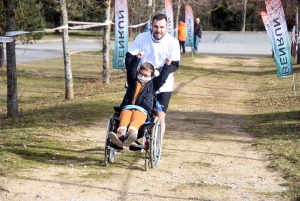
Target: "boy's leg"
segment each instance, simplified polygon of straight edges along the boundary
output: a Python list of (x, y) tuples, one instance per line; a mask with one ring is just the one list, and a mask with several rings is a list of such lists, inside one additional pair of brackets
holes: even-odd
[(109, 133), (108, 136), (118, 147), (123, 147), (124, 135), (127, 129), (127, 125), (129, 124), (131, 118), (132, 112), (131, 110), (122, 110), (120, 114), (120, 121), (118, 129), (116, 134), (113, 132)]
[(123, 142), (124, 146), (128, 146), (137, 139), (138, 130), (140, 127), (140, 126), (144, 124), (148, 116), (138, 110), (133, 110), (132, 113), (131, 118), (128, 129), (128, 136), (126, 140)]
[(131, 110), (122, 110), (120, 116), (120, 121), (119, 126), (128, 126), (130, 122), (131, 117), (133, 113), (133, 111)]
[(147, 118), (147, 115), (146, 115), (142, 112), (138, 110), (133, 110), (132, 113), (129, 125), (129, 129), (131, 128), (135, 128), (136, 130), (135, 129), (136, 133), (140, 127), (140, 126), (144, 124)]

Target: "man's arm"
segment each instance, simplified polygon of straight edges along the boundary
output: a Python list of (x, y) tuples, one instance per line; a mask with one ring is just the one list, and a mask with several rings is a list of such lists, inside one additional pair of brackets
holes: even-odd
[[(172, 73), (176, 71), (179, 67), (179, 61), (172, 61), (170, 65), (168, 65), (170, 69), (170, 71), (168, 72)], [(163, 67), (155, 69), (157, 70), (161, 73), (163, 69)]]
[(171, 61), (171, 64), (169, 65), (170, 71), (170, 73), (173, 73), (178, 70), (180, 61), (180, 48), (179, 44), (177, 40), (173, 40), (170, 47), (169, 48), (168, 58), (169, 57)]
[(170, 73), (172, 73), (176, 71), (179, 67), (179, 61), (172, 61), (169, 68), (170, 68)]
[(201, 39), (202, 35), (202, 26), (203, 25), (199, 24), (199, 36)]
[(158, 77), (154, 78), (154, 89), (155, 91), (159, 90), (159, 89), (166, 81), (170, 73), (172, 73), (172, 70), (171, 65), (168, 65), (166, 64), (161, 68), (160, 73)]

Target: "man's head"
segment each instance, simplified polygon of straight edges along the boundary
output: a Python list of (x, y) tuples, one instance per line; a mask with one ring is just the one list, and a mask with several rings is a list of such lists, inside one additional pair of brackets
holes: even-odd
[(195, 18), (197, 19), (195, 20), (197, 24), (200, 23), (200, 19), (199, 18)]
[(158, 14), (154, 16), (152, 20), (152, 31), (153, 37), (157, 40), (158, 40), (162, 39), (167, 31), (167, 16), (164, 14)]

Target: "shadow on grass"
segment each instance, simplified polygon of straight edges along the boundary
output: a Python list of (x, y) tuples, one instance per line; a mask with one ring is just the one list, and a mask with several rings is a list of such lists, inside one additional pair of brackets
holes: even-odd
[[(0, 145), (1, 151), (14, 154), (26, 160), (37, 161), (35, 162), (50, 164), (65, 165), (67, 161), (74, 161), (74, 163), (81, 163), (87, 165), (95, 164), (103, 161), (104, 155), (104, 142), (95, 148), (85, 149), (85, 147), (92, 146), (90, 142), (85, 139), (77, 139), (76, 134), (82, 129), (99, 122), (108, 120), (110, 115), (113, 114), (113, 102), (108, 103), (104, 101), (94, 101), (78, 102), (74, 101), (61, 103), (56, 106), (43, 109), (31, 108), (33, 109), (22, 113), (23, 117), (15, 120), (3, 118), (0, 124), (1, 129), (0, 134)], [(99, 134), (105, 136), (105, 132)], [(58, 137), (62, 135), (62, 140)], [(75, 134), (69, 137), (71, 133)], [(98, 139), (90, 139), (93, 141)]]
[(103, 148), (85, 149), (79, 150), (75, 150), (59, 148), (51, 146), (47, 146), (27, 145), (26, 148), (23, 148), (23, 144), (3, 143), (5, 144), (1, 144), (6, 147), (3, 150), (17, 155), (22, 158), (26, 160), (37, 161), (35, 162), (41, 163), (57, 165), (70, 165), (68, 164), (77, 165), (94, 165), (99, 163), (99, 155), (104, 157), (104, 153)]
[(300, 121), (299, 123), (300, 116), (300, 112), (298, 111), (292, 111), (288, 112), (279, 112), (263, 114), (251, 115), (249, 118), (254, 120), (256, 123), (256, 125), (253, 125), (252, 130), (255, 130), (256, 132), (255, 136), (261, 138), (268, 138), (273, 139), (273, 138), (285, 140), (300, 139)]
[[(82, 149), (76, 150), (68, 148), (56, 147), (51, 145), (47, 146), (37, 145), (27, 145), (25, 149), (24, 144), (3, 143), (2, 146), (3, 146), (2, 151), (11, 153), (16, 155), (26, 161), (41, 163), (45, 164), (65, 166), (67, 165), (78, 166), (101, 166), (104, 161), (104, 146), (97, 147), (90, 149)], [(124, 156), (119, 157), (118, 155), (114, 164), (115, 167), (119, 167), (131, 169), (141, 170), (143, 171), (144, 169), (134, 164), (143, 157), (130, 153), (125, 153)], [(59, 142), (58, 144), (55, 146), (59, 146)], [(47, 140), (44, 141), (47, 143)], [(69, 144), (71, 146), (73, 145)]]
[(3, 118), (3, 120), (7, 126), (9, 126), (8, 130), (12, 129), (21, 128), (36, 128), (41, 126), (47, 128), (55, 128), (56, 126), (62, 128), (70, 129), (70, 131), (77, 126), (82, 126), (87, 127), (87, 126), (100, 121), (108, 119), (113, 112), (113, 106), (118, 104), (113, 104), (113, 102), (108, 102), (101, 100), (97, 100), (93, 101), (73, 101), (69, 102), (65, 101), (59, 103), (55, 106), (50, 106), (46, 108), (39, 108), (40, 106), (36, 106), (26, 111), (22, 112), (22, 117), (14, 121), (10, 119)]
[[(281, 112), (265, 114), (245, 115), (237, 115), (220, 113), (204, 112), (191, 112), (169, 111), (167, 117), (167, 129), (165, 137), (166, 139), (170, 138), (174, 139), (183, 140), (183, 136), (190, 141), (197, 141), (206, 140), (219, 142), (222, 141), (230, 141), (247, 144), (252, 143), (249, 139), (237, 138), (245, 136), (244, 130), (256, 131), (253, 135), (262, 139), (279, 139), (300, 140), (300, 124), (296, 122), (300, 119), (300, 112), (296, 111), (290, 112)], [(27, 134), (23, 133), (10, 138), (8, 143), (4, 135), (2, 135), (2, 150), (18, 155), (22, 158), (48, 164), (66, 165), (66, 161), (73, 161), (78, 164), (93, 165), (102, 161), (104, 157), (104, 143), (98, 147), (89, 149), (81, 149), (77, 150), (73, 147), (88, 146), (88, 142), (84, 141), (77, 142), (71, 140), (60, 142), (59, 139), (51, 139), (51, 135), (40, 133), (41, 137), (34, 137), (30, 132)], [(103, 120), (107, 120), (112, 113), (111, 103), (100, 103), (96, 107), (94, 104), (86, 105), (72, 103), (72, 105), (59, 106), (45, 110), (36, 110), (32, 115), (40, 117), (33, 119), (32, 125), (28, 123), (22, 124), (14, 124), (7, 130), (12, 130), (6, 135), (12, 135), (16, 128), (14, 126), (18, 125), (24, 129), (34, 130), (42, 125), (46, 128), (61, 127), (68, 127), (72, 131), (71, 127), (81, 125), (85, 127), (93, 123)], [(244, 121), (255, 121), (250, 128), (245, 128)], [(206, 152), (208, 155), (217, 153)], [(24, 116), (24, 121), (30, 119)], [(277, 123), (286, 121), (291, 123)], [(23, 148), (25, 143), (28, 148)], [(233, 158), (239, 156), (229, 156)], [(180, 152), (185, 150), (178, 149)], [(254, 159), (245, 157), (245, 159)], [(44, 119), (48, 120), (45, 123)], [(24, 115), (30, 115), (30, 113)]]

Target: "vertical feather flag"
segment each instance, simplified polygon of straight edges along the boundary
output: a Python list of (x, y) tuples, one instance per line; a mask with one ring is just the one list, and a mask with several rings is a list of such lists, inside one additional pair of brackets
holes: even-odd
[(118, 69), (125, 69), (125, 56), (128, 50), (128, 37), (129, 33), (128, 26), (128, 7), (127, 0), (115, 0), (115, 40), (114, 51), (113, 68)]
[[(260, 12), (264, 25), (270, 39), (272, 45), (274, 43), (273, 40), (273, 38), (271, 34), (271, 25), (270, 18), (266, 12), (265, 11), (261, 11), (261, 14)], [(274, 60), (272, 61), (276, 62), (275, 56), (273, 51), (273, 47), (272, 49), (272, 51), (274, 58), (273, 56)], [(277, 66), (277, 63), (276, 64)]]
[(190, 5), (186, 5), (185, 8), (185, 16), (186, 30), (187, 28), (186, 33), (187, 33), (186, 36), (185, 46), (192, 46), (190, 47), (194, 48), (194, 19), (192, 7)]
[(171, 35), (174, 36), (174, 28), (173, 13), (172, 5), (170, 0), (165, 0), (165, 10), (167, 18), (167, 22), (168, 28), (167, 32)]
[(264, 24), (266, 30), (269, 36), (272, 43), (273, 43), (272, 40), (271, 32), (270, 27), (271, 26), (270, 22), (270, 18), (269, 18), (267, 13), (265, 11), (261, 11), (260, 13)]
[(277, 76), (280, 77), (291, 75), (293, 74), (292, 63), (290, 48), (289, 36), (288, 34), (286, 22), (283, 8), (280, 0), (265, 0), (267, 15), (269, 19), (270, 25), (270, 32), (273, 50), (274, 50), (274, 58), (276, 62), (277, 70)]

